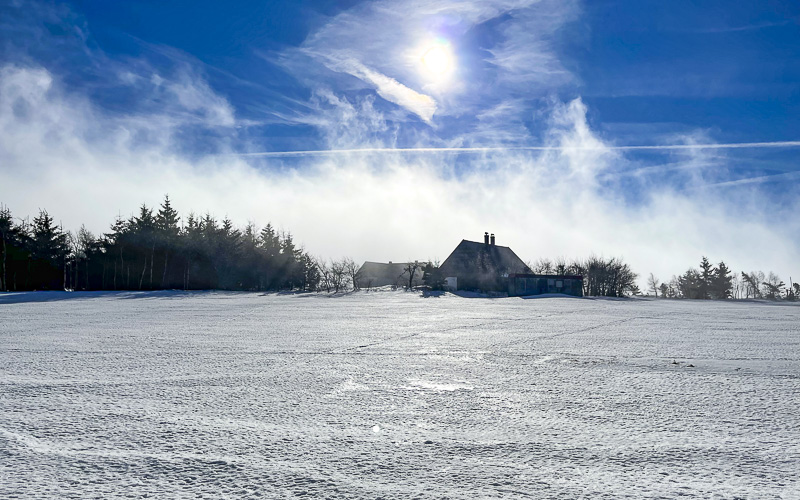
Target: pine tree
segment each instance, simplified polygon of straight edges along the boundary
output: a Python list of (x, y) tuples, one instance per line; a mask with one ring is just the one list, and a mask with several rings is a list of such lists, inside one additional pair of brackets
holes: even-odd
[(40, 210), (39, 215), (34, 218), (32, 228), (32, 256), (34, 268), (33, 275), (34, 286), (49, 289), (64, 288), (64, 282), (65, 262), (69, 252), (66, 236), (58, 227), (53, 224), (53, 218), (44, 210)]
[(159, 246), (163, 254), (163, 265), (161, 281), (161, 288), (166, 288), (168, 283), (168, 276), (170, 252), (176, 247), (180, 233), (180, 229), (178, 225), (180, 220), (178, 212), (171, 205), (168, 194), (166, 196), (155, 218), (156, 238)]
[(712, 293), (715, 299), (728, 299), (732, 297), (732, 293), (733, 287), (732, 282), (733, 278), (730, 271), (722, 260), (715, 269), (712, 281)]
[(705, 256), (703, 256), (700, 265), (700, 280), (698, 288), (699, 298), (704, 299), (711, 299), (711, 291), (713, 287), (714, 271), (713, 266)]
[(12, 216), (10, 211), (7, 207), (0, 205), (0, 238), (2, 238), (2, 248), (0, 248), (2, 252), (2, 267), (0, 277), (0, 290), (4, 291), (8, 291), (8, 256), (10, 247), (12, 242), (14, 227)]

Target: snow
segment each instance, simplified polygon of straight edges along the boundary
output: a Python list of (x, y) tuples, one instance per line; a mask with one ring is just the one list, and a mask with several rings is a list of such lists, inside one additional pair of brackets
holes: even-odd
[(360, 292), (342, 296), (204, 292), (52, 293), (0, 294), (0, 498), (112, 498), (116, 497), (223, 498), (306, 496), (336, 498), (581, 498), (800, 498), (800, 307), (790, 304), (648, 300), (462, 298), (450, 294), (425, 298), (405, 292)]

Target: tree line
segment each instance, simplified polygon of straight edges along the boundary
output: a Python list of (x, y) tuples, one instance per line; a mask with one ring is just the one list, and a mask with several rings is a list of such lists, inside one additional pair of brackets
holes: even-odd
[[(350, 258), (328, 261), (313, 257), (294, 243), (291, 233), (277, 230), (270, 224), (260, 229), (250, 222), (240, 230), (227, 217), (220, 222), (209, 213), (199, 217), (192, 212), (183, 220), (167, 196), (157, 210), (142, 204), (137, 214), (125, 219), (117, 217), (107, 233), (97, 237), (83, 226), (75, 233), (63, 230), (44, 209), (33, 220), (14, 218), (7, 207), (0, 205), (0, 237), (2, 241), (0, 265), (0, 291), (49, 290), (106, 290), (211, 289), (268, 291), (285, 290), (340, 292), (361, 289), (360, 266)], [(703, 256), (699, 268), (691, 268), (663, 283), (651, 273), (647, 281), (648, 291), (666, 298), (704, 299), (741, 299), (800, 300), (800, 284), (789, 281), (788, 286), (775, 274), (758, 271), (733, 273), (723, 261), (714, 265)], [(641, 293), (636, 283), (638, 276), (622, 259), (591, 256), (585, 259), (541, 259), (526, 264), (535, 274), (583, 276), (583, 295), (621, 297)], [(436, 263), (407, 263), (408, 289), (412, 288), (415, 274), (420, 272), (425, 286), (440, 290), (445, 283)]]
[(526, 263), (533, 273), (549, 275), (574, 275), (583, 276), (583, 295), (588, 296), (597, 296), (620, 297), (639, 294), (640, 291), (636, 283), (638, 276), (621, 258), (606, 258), (593, 255), (584, 259), (576, 259), (569, 261), (560, 257), (553, 260), (546, 258), (541, 258), (536, 261)]
[(127, 219), (117, 218), (107, 233), (97, 237), (83, 226), (75, 233), (63, 230), (44, 209), (31, 221), (13, 218), (8, 207), (0, 206), (0, 236), (2, 240), (2, 259), (0, 263), (0, 290), (144, 290), (167, 289), (285, 290), (316, 290), (324, 277), (318, 262), (294, 242), (291, 233), (276, 230), (270, 223), (260, 229), (250, 222), (244, 229), (237, 229), (229, 218), (219, 221), (209, 214), (200, 217), (190, 213), (183, 222), (167, 196), (157, 211), (142, 204), (137, 214)]
[(674, 298), (693, 299), (746, 299), (753, 298), (758, 299), (800, 301), (800, 284), (790, 281), (788, 285), (781, 280), (779, 276), (771, 271), (766, 275), (761, 271), (735, 273), (722, 261), (715, 266), (711, 263), (707, 257), (703, 256), (700, 263), (699, 268), (690, 268), (680, 276), (673, 276), (668, 282), (662, 282), (650, 272), (648, 280), (648, 290), (654, 293), (656, 297)]

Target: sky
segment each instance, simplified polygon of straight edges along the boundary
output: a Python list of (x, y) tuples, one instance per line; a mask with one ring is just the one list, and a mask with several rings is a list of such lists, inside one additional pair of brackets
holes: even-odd
[(117, 216), (130, 217), (142, 203), (156, 208), (167, 194), (182, 216), (192, 212), (285, 229), (314, 256), (379, 261), (444, 260), (461, 239), (479, 241), (486, 230), (525, 260), (596, 255), (624, 258), (643, 279), (652, 272), (663, 281), (698, 264), (702, 255), (740, 271), (775, 271), (786, 281), (800, 278), (800, 5), (796, 2), (504, 0), (278, 1), (100, 1), (48, 2), (0, 0), (0, 200), (16, 217), (34, 216), (43, 208), (71, 231), (83, 224), (99, 236)]

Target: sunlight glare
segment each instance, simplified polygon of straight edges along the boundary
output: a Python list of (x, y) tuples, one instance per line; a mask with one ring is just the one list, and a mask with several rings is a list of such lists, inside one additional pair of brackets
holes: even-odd
[(422, 57), (422, 63), (427, 72), (437, 77), (443, 76), (451, 70), (453, 65), (453, 59), (448, 47), (442, 44), (437, 44), (428, 48), (424, 53)]

